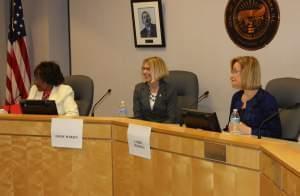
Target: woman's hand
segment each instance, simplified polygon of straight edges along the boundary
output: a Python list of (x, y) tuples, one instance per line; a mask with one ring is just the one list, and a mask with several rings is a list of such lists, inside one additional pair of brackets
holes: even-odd
[(243, 134), (251, 135), (252, 131), (251, 127), (248, 126), (242, 122), (241, 121), (239, 125), (239, 129), (242, 135)]

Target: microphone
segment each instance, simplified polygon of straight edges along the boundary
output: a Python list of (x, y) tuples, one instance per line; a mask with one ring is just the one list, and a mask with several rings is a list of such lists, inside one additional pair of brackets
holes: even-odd
[(202, 95), (198, 97), (198, 103), (202, 101), (203, 100), (208, 97), (209, 93), (209, 91), (205, 91)]
[(196, 101), (196, 103), (194, 102), (191, 104), (187, 106), (184, 107), (186, 108), (190, 108), (191, 106), (198, 105), (198, 103), (199, 103), (203, 100), (207, 98), (209, 94), (209, 91), (205, 91), (204, 93), (200, 95)]
[(258, 128), (258, 133), (257, 138), (260, 139), (261, 139), (261, 129), (265, 123), (266, 123), (271, 120), (282, 112), (283, 110), (288, 109), (292, 109), (298, 107), (300, 104), (300, 103), (298, 103), (294, 104), (294, 105), (283, 108), (281, 108), (277, 111), (273, 113), (266, 118), (262, 121)]
[(110, 89), (108, 89), (102, 97), (96, 102), (92, 108), (91, 116), (94, 117), (95, 110), (96, 106), (100, 103), (103, 103), (101, 101), (109, 94), (110, 94), (112, 90)]

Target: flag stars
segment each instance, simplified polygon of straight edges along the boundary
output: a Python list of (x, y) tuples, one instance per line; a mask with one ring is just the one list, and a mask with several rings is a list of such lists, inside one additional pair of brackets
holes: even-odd
[[(8, 39), (10, 44), (18, 44), (16, 41), (20, 39), (22, 39), (26, 37), (25, 26), (23, 11), (22, 1), (20, 0), (10, 0), (12, 10), (11, 11), (9, 28)], [(15, 98), (14, 100), (16, 100)]]

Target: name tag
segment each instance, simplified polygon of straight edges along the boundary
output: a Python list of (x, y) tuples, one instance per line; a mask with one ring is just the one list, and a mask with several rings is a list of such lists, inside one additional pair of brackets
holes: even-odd
[(51, 121), (51, 144), (53, 147), (70, 148), (82, 149), (83, 131), (83, 120), (81, 119), (71, 119), (53, 118)]
[(151, 127), (141, 126), (139, 125), (129, 124), (127, 134), (129, 149), (129, 154), (141, 157), (148, 159), (151, 159), (150, 140), (151, 131)]

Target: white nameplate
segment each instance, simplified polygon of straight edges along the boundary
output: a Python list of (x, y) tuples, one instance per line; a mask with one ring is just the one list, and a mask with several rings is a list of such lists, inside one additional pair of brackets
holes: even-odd
[(127, 135), (129, 148), (129, 154), (142, 157), (147, 159), (151, 159), (150, 140), (151, 131), (151, 127), (141, 126), (139, 125), (129, 124), (128, 129)]
[(72, 148), (82, 149), (83, 127), (83, 120), (81, 119), (70, 119), (56, 118), (52, 118), (51, 125), (51, 144), (53, 147)]

